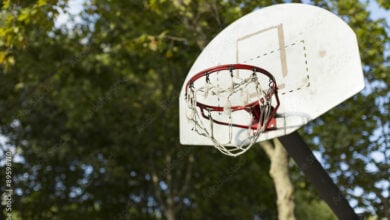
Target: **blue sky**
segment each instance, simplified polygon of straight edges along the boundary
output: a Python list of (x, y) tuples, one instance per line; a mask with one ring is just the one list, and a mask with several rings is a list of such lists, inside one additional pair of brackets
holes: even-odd
[(387, 22), (387, 24), (390, 24), (390, 10), (386, 10), (380, 7), (376, 1), (374, 1), (370, 0), (369, 3), (368, 8), (371, 12), (371, 16), (373, 20), (374, 19), (385, 18)]

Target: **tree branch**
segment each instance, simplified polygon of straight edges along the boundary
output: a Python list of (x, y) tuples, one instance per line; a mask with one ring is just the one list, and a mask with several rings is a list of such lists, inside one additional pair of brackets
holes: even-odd
[(193, 154), (190, 154), (188, 160), (188, 166), (187, 164), (186, 174), (183, 186), (179, 193), (178, 194), (179, 198), (180, 196), (181, 198), (188, 189), (189, 183), (191, 179), (192, 175), (192, 166), (194, 161), (194, 157)]
[[(188, 162), (187, 168), (186, 171), (185, 179), (182, 187), (177, 195), (179, 198), (179, 200), (181, 200), (186, 192), (187, 192), (192, 175), (192, 164), (194, 160), (193, 157), (192, 153), (189, 157)], [(177, 205), (175, 211), (180, 210), (182, 207), (183, 203), (180, 201)]]
[(159, 178), (155, 172), (154, 170), (152, 173), (152, 181), (155, 191), (156, 197), (159, 203), (160, 203), (163, 210), (166, 210), (166, 204), (165, 204), (161, 194), (160, 189), (158, 182), (159, 182)]
[(220, 14), (216, 5), (216, 3), (214, 0), (211, 4), (210, 2), (210, 6), (212, 13), (213, 13), (218, 24), (222, 29), (223, 26), (223, 22), (221, 18)]

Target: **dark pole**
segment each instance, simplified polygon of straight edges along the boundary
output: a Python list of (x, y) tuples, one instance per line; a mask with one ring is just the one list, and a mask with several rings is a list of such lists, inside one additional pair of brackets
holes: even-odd
[(338, 188), (333, 182), (329, 175), (323, 168), (319, 162), (314, 156), (312, 152), (297, 132), (293, 132), (293, 133), (279, 138), (279, 139), (289, 154), (294, 160), (298, 166), (303, 172), (313, 186), (319, 193), (321, 198), (326, 201), (326, 202), (340, 220), (358, 220), (360, 219), (356, 214), (342, 194)]

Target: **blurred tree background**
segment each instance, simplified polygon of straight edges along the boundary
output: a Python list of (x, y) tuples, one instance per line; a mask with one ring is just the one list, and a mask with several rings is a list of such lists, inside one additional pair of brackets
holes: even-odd
[[(13, 214), (15, 219), (271, 219), (277, 219), (276, 196), (273, 183), (269, 175), (269, 159), (259, 146), (237, 158), (225, 157), (211, 147), (181, 147), (178, 138), (178, 95), (188, 70), (202, 49), (220, 31), (236, 19), (254, 10), (284, 1), (260, 1), (152, 0), (112, 1), (94, 0), (76, 1), (56, 0), (3, 0), (0, 18), (0, 133), (5, 141), (1, 145), (1, 192), (4, 192), (5, 169), (4, 164), (5, 152), (10, 150), (14, 153), (13, 170)], [(390, 144), (389, 105), (390, 63), (389, 26), (384, 19), (373, 19), (365, 1), (315, 1), (309, 3), (325, 8), (337, 14), (351, 26), (357, 34), (367, 86), (364, 91), (302, 129), (302, 136), (319, 152), (326, 167), (354, 207), (368, 215), (390, 218)], [(333, 214), (310, 187), (292, 162), (290, 168), (295, 189), (296, 219), (334, 219)], [(390, 9), (387, 1), (378, 1), (378, 7), (384, 10)], [(72, 14), (72, 4), (80, 5), (80, 13)], [(66, 15), (69, 20), (61, 23), (59, 17)], [(4, 201), (0, 205), (5, 217)]]

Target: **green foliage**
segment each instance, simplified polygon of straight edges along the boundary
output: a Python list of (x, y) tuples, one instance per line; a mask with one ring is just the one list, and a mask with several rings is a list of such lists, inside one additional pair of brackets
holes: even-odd
[(0, 64), (6, 67), (16, 64), (13, 51), (18, 48), (26, 48), (28, 44), (34, 41), (36, 39), (30, 38), (33, 34), (36, 37), (42, 37), (41, 34), (52, 27), (54, 22), (54, 18), (58, 15), (58, 9), (62, 6), (58, 3), (58, 8), (52, 6), (57, 4), (57, 0), (48, 2), (44, 0), (40, 0), (34, 3), (28, 4), (28, 0), (23, 4), (13, 3), (8, 0), (3, 2), (3, 6), (0, 15), (0, 49)]
[[(84, 11), (80, 15), (85, 22), (76, 24), (72, 30), (65, 26), (58, 28), (54, 26), (54, 17), (46, 16), (58, 6), (40, 1), (29, 4), (4, 5), (5, 17), (12, 20), (1, 26), (8, 33), (0, 36), (4, 51), (14, 62), (2, 62), (0, 88), (1, 133), (8, 137), (10, 146), (15, 146), (23, 160), (14, 166), (16, 194), (13, 209), (25, 219), (159, 219), (170, 211), (179, 218), (232, 218), (260, 216), (273, 219), (276, 215), (275, 197), (271, 180), (268, 175), (268, 163), (264, 154), (259, 149), (238, 160), (223, 157), (211, 148), (183, 148), (178, 141), (178, 92), (188, 69), (205, 44), (220, 30), (242, 14), (238, 6), (231, 7), (230, 3), (147, 1), (122, 2), (92, 1), (84, 6)], [(17, 33), (7, 34), (15, 28), (19, 29)], [(233, 8), (228, 14), (223, 8)], [(211, 15), (210, 8), (217, 10)]]
[(390, 9), (390, 2), (385, 0), (378, 0), (378, 2), (382, 7), (386, 9)]
[(297, 190), (295, 194), (296, 204), (296, 218), (299, 219), (313, 219), (332, 220), (336, 220), (337, 218), (329, 207), (324, 201), (312, 200), (308, 200), (308, 195), (306, 195), (305, 191)]
[[(173, 1), (159, 0), (137, 1), (114, 1), (92, 0), (86, 2), (80, 16), (82, 22), (55, 28), (54, 21), (61, 10), (66, 10), (66, 1), (4, 1), (0, 16), (0, 133), (9, 138), (9, 143), (23, 160), (14, 164), (15, 199), (13, 208), (23, 219), (166, 219), (170, 210), (177, 219), (276, 219), (275, 191), (268, 174), (269, 164), (263, 152), (256, 148), (237, 159), (223, 157), (213, 148), (180, 146), (178, 139), (178, 94), (188, 70), (203, 47), (221, 30), (239, 17), (251, 11), (281, 1)], [(358, 158), (355, 153), (369, 159), (371, 151), (381, 149), (381, 139), (371, 140), (371, 134), (381, 126), (379, 122), (388, 123), (388, 102), (379, 102), (388, 97), (389, 71), (383, 45), (388, 39), (382, 21), (370, 21), (364, 8), (358, 1), (317, 3), (331, 8), (348, 20), (358, 34), (366, 76), (372, 86), (366, 93), (356, 97), (308, 127), (310, 137), (320, 138), (322, 144), (319, 148), (330, 165), (330, 171), (339, 175), (340, 184), (349, 189), (358, 186), (368, 192), (376, 181), (385, 178), (386, 172), (365, 173), (365, 161)], [(305, 205), (298, 206), (297, 215), (328, 219), (328, 215), (304, 213), (313, 203), (319, 210), (325, 210), (321, 202), (305, 203), (308, 197), (303, 196), (296, 199)], [(374, 206), (383, 217), (384, 207), (364, 197), (359, 206)], [(348, 172), (339, 174), (342, 162), (349, 165)], [(388, 169), (388, 164), (377, 163), (381, 170)], [(382, 108), (374, 108), (377, 102), (382, 103)]]

